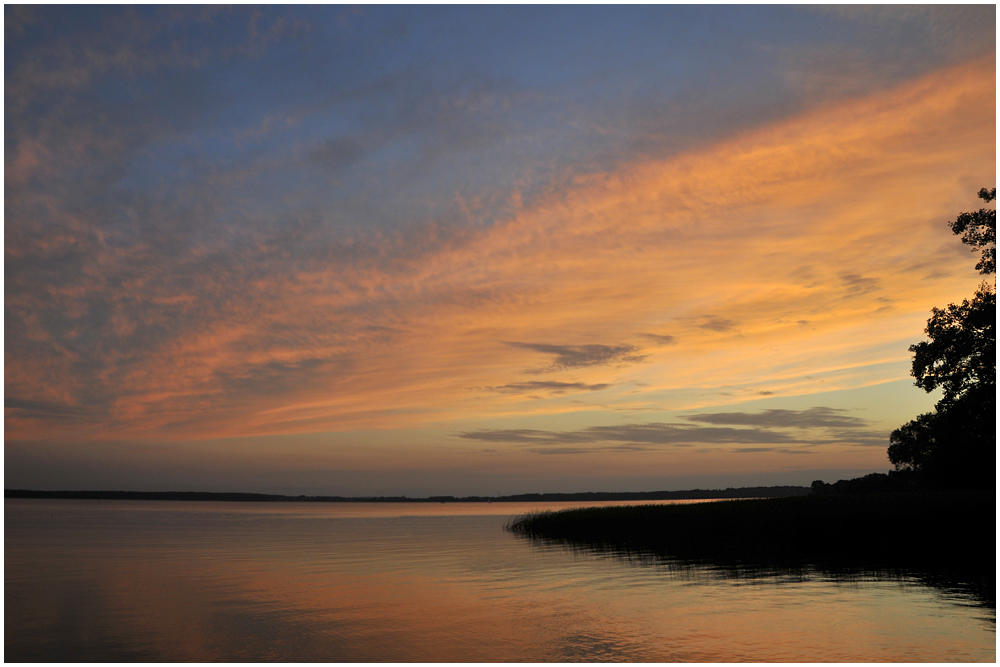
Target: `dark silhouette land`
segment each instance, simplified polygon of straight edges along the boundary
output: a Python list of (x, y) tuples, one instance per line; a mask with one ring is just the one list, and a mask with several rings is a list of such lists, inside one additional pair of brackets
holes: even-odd
[(942, 589), (967, 593), (981, 604), (995, 610), (995, 494), (991, 491), (917, 491), (813, 494), (803, 497), (740, 500), (680, 505), (654, 505), (587, 508), (523, 515), (506, 524), (510, 531), (544, 543), (560, 543), (575, 549), (613, 553), (622, 557), (657, 560), (675, 567), (712, 567), (721, 575), (739, 578), (796, 574), (812, 569), (835, 577), (909, 576)]
[[(913, 354), (912, 371), (917, 386), (929, 392), (940, 388), (944, 394), (933, 412), (921, 415), (891, 433), (888, 456), (898, 471), (909, 471), (927, 488), (995, 488), (996, 414), (996, 348), (995, 337), (996, 315), (996, 286), (984, 280), (971, 300), (934, 309), (924, 331), (930, 340), (911, 345), (909, 349)], [(950, 225), (953, 232), (962, 235), (962, 242), (983, 253), (975, 268), (983, 275), (995, 274), (996, 210), (982, 209), (960, 214)], [(985, 202), (995, 201), (996, 189), (982, 188), (977, 195)]]

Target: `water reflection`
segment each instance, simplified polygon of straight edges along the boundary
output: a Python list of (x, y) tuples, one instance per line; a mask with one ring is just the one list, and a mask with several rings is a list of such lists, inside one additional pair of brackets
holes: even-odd
[(840, 584), (866, 585), (875, 582), (889, 581), (904, 586), (930, 587), (940, 594), (941, 599), (958, 606), (982, 608), (984, 612), (983, 619), (995, 624), (996, 597), (995, 578), (981, 573), (977, 568), (956, 571), (952, 568), (933, 569), (870, 564), (864, 565), (832, 558), (775, 563), (762, 560), (739, 560), (731, 558), (699, 559), (687, 559), (666, 553), (648, 550), (623, 548), (619, 546), (581, 541), (523, 536), (540, 548), (561, 548), (577, 554), (589, 554), (596, 557), (612, 557), (633, 566), (654, 567), (674, 577), (695, 580), (728, 580), (738, 583), (778, 583), (801, 582), (819, 579)]
[(841, 661), (994, 660), (996, 630), (981, 610), (952, 606), (929, 588), (902, 581), (836, 581), (812, 573), (775, 579), (731, 578), (711, 566), (662, 562), (647, 555), (619, 555), (526, 540), (501, 530), (509, 514), (524, 509), (443, 505), (398, 508), (318, 505), (303, 507), (227, 504), (9, 500), (5, 502), (5, 656), (6, 660), (243, 661), (766, 661)]

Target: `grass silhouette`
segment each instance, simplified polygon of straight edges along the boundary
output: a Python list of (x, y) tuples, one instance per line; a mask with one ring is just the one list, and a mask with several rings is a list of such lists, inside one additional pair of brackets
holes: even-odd
[(793, 571), (809, 567), (836, 574), (882, 573), (911, 574), (933, 584), (970, 591), (983, 603), (995, 609), (995, 493), (991, 491), (942, 491), (932, 492), (881, 493), (736, 500), (677, 505), (646, 505), (586, 508), (527, 514), (512, 518), (505, 527), (510, 531), (536, 540), (561, 542), (572, 546), (633, 556), (645, 554), (681, 563), (713, 565), (736, 576), (758, 573)]

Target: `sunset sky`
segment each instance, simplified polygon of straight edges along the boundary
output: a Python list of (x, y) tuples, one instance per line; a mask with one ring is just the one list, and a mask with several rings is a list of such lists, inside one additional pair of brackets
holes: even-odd
[(888, 469), (888, 434), (938, 400), (912, 385), (909, 345), (919, 341), (931, 308), (970, 297), (981, 280), (974, 255), (946, 225), (960, 212), (979, 208), (978, 189), (996, 186), (996, 6), (780, 7), (704, 6), (584, 7), (15, 7), (5, 10), (5, 487), (10, 488), (240, 491), (340, 495), (490, 495), (528, 492), (679, 489), (830, 481)]

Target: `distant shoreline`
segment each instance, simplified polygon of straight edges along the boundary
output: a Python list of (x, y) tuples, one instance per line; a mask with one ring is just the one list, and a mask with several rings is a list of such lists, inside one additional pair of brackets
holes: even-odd
[(537, 493), (489, 497), (485, 496), (432, 496), (424, 498), (411, 498), (404, 496), (355, 497), (333, 496), (294, 496), (274, 494), (211, 492), (181, 492), (177, 491), (159, 492), (125, 491), (44, 491), (17, 489), (4, 489), (4, 499), (20, 498), (39, 499), (200, 501), (258, 502), (397, 502), (404, 503), (541, 502), (631, 501), (760, 498), (803, 496), (811, 493), (810, 487), (788, 486), (748, 487), (707, 490), (698, 489), (679, 491), (631, 492)]

